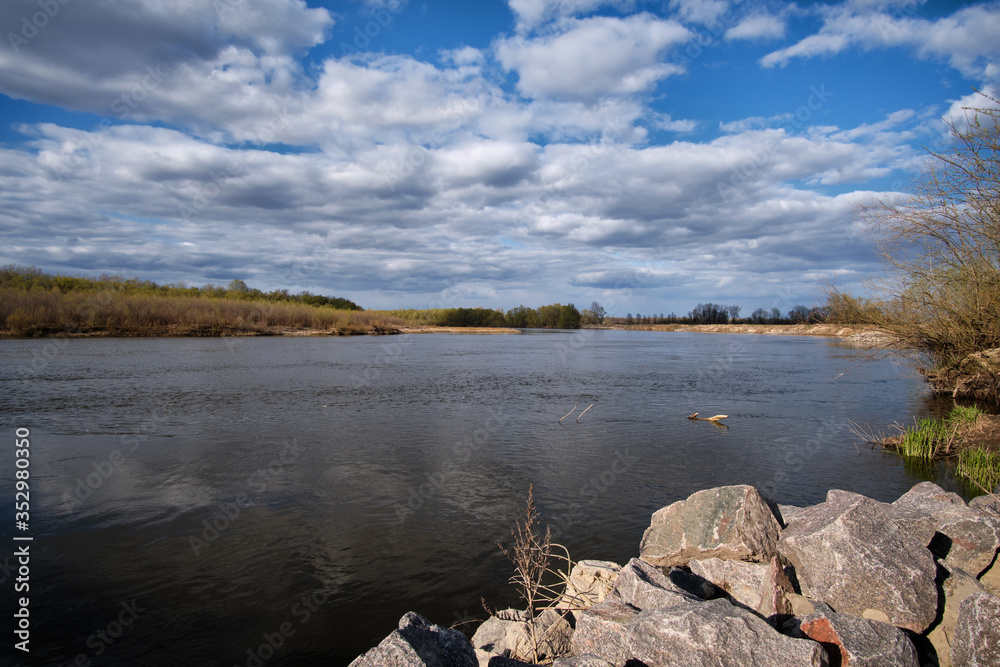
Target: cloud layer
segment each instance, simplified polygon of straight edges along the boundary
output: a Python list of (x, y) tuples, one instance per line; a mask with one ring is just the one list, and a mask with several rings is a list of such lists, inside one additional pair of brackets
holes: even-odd
[[(344, 17), (296, 0), (223, 0), (217, 3), (102, 0), (87, 6), (68, 2), (31, 36), (18, 32), (40, 6), (26, 1), (4, 4), (0, 22), (20, 38), (0, 49), (0, 91), (12, 99), (97, 115), (77, 122), (17, 120), (19, 139), (0, 146), (0, 261), (37, 265), (54, 272), (118, 271), (153, 279), (226, 282), (235, 277), (262, 288), (284, 287), (340, 294), (371, 307), (426, 307), (446, 292), (456, 305), (505, 307), (573, 300), (582, 306), (597, 298), (633, 312), (685, 311), (701, 300), (785, 308), (813, 297), (818, 282), (834, 277), (851, 284), (878, 267), (853, 214), (876, 180), (920, 167), (920, 143), (940, 136), (943, 127), (928, 107), (886, 109), (876, 121), (845, 126), (818, 121), (827, 98), (819, 89), (797, 111), (775, 116), (746, 116), (724, 123), (673, 116), (660, 101), (702, 64), (670, 56), (717, 33), (727, 43), (758, 44), (764, 70), (850, 49), (903, 49), (915, 59), (937, 61), (986, 86), (995, 79), (1000, 15), (997, 3), (976, 4), (937, 19), (892, 14), (888, 5), (853, 1), (816, 10), (817, 31), (776, 49), (774, 41), (786, 39), (791, 6), (760, 7), (738, 14), (725, 0), (673, 0), (666, 13), (651, 13), (635, 2), (588, 0), (510, 0), (513, 24), (499, 27), (490, 45), (440, 48), (432, 57), (370, 49), (342, 55), (332, 34)], [(375, 21), (399, 31), (416, 7), (389, 1), (360, 8), (359, 30)]]

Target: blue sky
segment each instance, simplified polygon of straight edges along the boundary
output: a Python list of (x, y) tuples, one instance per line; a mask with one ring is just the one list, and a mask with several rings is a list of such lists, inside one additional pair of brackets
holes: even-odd
[(120, 273), (161, 282), (224, 283), (237, 277), (260, 289), (285, 288), (346, 296), (367, 307), (512, 306), (599, 301), (615, 314), (689, 311), (697, 302), (738, 303), (744, 310), (814, 304), (828, 280), (855, 291), (881, 269), (856, 208), (873, 197), (903, 191), (927, 158), (925, 150), (947, 147), (947, 120), (960, 122), (977, 89), (1000, 91), (1000, 2), (883, 1), (621, 0), (345, 0), (336, 3), (287, 0), (10, 0), (0, 13), (0, 260), (67, 274)]

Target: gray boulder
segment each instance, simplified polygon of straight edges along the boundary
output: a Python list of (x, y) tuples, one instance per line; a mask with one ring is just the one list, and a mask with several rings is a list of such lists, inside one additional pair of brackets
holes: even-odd
[(733, 605), (728, 600), (718, 599), (640, 613), (629, 625), (626, 634), (632, 657), (651, 667), (686, 667), (728, 665), (751, 665), (765, 667), (813, 665), (817, 667), (827, 664), (826, 652), (819, 643), (808, 640), (791, 638), (781, 634), (751, 612)]
[[(492, 616), (479, 626), (471, 641), (480, 666), (484, 667), (495, 656), (527, 658), (532, 655), (532, 644), (526, 612), (519, 610), (505, 610), (496, 616)], [(546, 609), (531, 621), (538, 647), (539, 660), (548, 659), (567, 654), (569, 650), (569, 641), (573, 631), (572, 627), (562, 614), (552, 609)]]
[(792, 605), (789, 599), (795, 593), (793, 585), (784, 572), (776, 556), (768, 564), (714, 559), (696, 560), (688, 563), (692, 572), (706, 579), (727, 593), (735, 601), (765, 617), (786, 616), (792, 614)]
[(971, 500), (968, 504), (969, 507), (986, 514), (990, 516), (1000, 517), (1000, 497), (993, 495), (981, 495)]
[(937, 654), (939, 667), (951, 667), (951, 649), (958, 620), (960, 605), (967, 596), (985, 591), (976, 578), (960, 569), (941, 565), (946, 576), (941, 585), (941, 593), (943, 605), (941, 619), (931, 630), (927, 635)]
[(840, 612), (886, 621), (920, 634), (935, 620), (938, 596), (935, 582), (936, 568), (933, 557), (923, 544), (904, 534), (892, 520), (885, 505), (860, 495), (839, 491), (830, 491), (825, 502), (803, 510), (782, 533), (778, 545), (781, 555), (793, 565), (803, 593), (811, 598), (825, 601)]
[(633, 558), (620, 572), (609, 596), (639, 610), (654, 609), (672, 606), (680, 603), (698, 601), (700, 598), (674, 583), (669, 576), (657, 568), (643, 561)]
[(631, 648), (627, 639), (627, 626), (641, 611), (613, 595), (603, 602), (577, 615), (575, 631), (571, 639), (571, 653), (575, 655), (592, 655), (615, 665), (621, 665), (631, 657)]
[(967, 596), (960, 605), (959, 616), (952, 644), (951, 659), (955, 667), (995, 667), (1000, 664), (1000, 598), (984, 592), (980, 592)]
[(826, 610), (813, 613), (800, 619), (798, 623), (798, 635), (822, 643), (831, 659), (831, 664), (849, 665), (853, 667), (879, 667), (890, 665), (901, 667), (920, 667), (917, 649), (903, 631), (890, 624)]
[(778, 504), (778, 508), (780, 516), (779, 518), (783, 528), (786, 527), (791, 520), (804, 508), (799, 506), (783, 505)]
[(985, 571), (993, 561), (1000, 546), (1000, 517), (995, 517), (967, 506), (957, 494), (947, 492), (931, 482), (923, 482), (915, 486), (889, 506), (891, 516), (904, 533), (909, 533), (950, 566), (957, 567), (977, 576)]
[(553, 663), (553, 667), (615, 667), (614, 665), (598, 657), (589, 654), (574, 657), (560, 658)]
[(486, 667), (541, 667), (536, 663), (532, 663), (526, 662), (513, 658), (498, 656), (493, 656), (488, 662)]
[(994, 595), (1000, 596), (1000, 557), (998, 557), (990, 568), (978, 577), (980, 584), (990, 593)]
[(603, 601), (609, 592), (622, 567), (614, 562), (595, 560), (581, 560), (574, 565), (569, 575), (565, 591), (556, 608), (575, 610), (586, 609)]
[(467, 638), (458, 631), (431, 624), (427, 619), (413, 612), (408, 612), (402, 617), (397, 628), (377, 646), (351, 662), (350, 667), (479, 667), (473, 648)]
[(738, 485), (703, 490), (659, 510), (652, 515), (651, 524), (642, 537), (640, 558), (653, 565), (664, 567), (686, 565), (690, 560), (710, 558), (756, 562), (767, 562), (776, 554), (776, 543), (781, 527), (769, 502), (752, 486)]
[(572, 642), (574, 654), (591, 656), (620, 667), (632, 659), (651, 667), (717, 665), (751, 665), (769, 667), (781, 665), (826, 665), (826, 653), (820, 645), (809, 640), (791, 638), (781, 634), (753, 613), (722, 599), (706, 601), (684, 600), (670, 607), (640, 611), (610, 596), (604, 603), (580, 614)]

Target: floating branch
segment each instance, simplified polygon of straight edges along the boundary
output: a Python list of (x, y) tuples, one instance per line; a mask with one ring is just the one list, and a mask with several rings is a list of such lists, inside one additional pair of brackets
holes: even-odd
[(592, 404), (582, 412), (578, 418), (577, 416), (576, 422), (579, 422), (580, 418), (595, 404)]
[(558, 423), (561, 423), (565, 418), (569, 416), (574, 412), (576, 411), (577, 407), (577, 403), (575, 403), (573, 409), (559, 420)]
[(729, 415), (716, 415), (708, 418), (698, 417), (699, 413), (695, 412), (688, 416), (688, 419), (693, 420), (700, 420), (714, 422), (718, 422), (729, 417)]

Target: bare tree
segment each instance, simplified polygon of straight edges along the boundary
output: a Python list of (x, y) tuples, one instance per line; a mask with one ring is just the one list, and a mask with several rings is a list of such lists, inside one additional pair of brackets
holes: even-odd
[(592, 303), (590, 309), (593, 315), (594, 320), (593, 324), (602, 324), (606, 316), (606, 312), (604, 307), (595, 300)]
[(953, 369), (970, 354), (1000, 347), (1000, 100), (981, 93), (983, 105), (967, 108), (963, 123), (948, 122), (953, 146), (940, 152), (931, 152), (926, 169), (909, 198), (883, 197), (863, 206), (861, 213), (875, 237), (878, 250), (889, 276), (874, 286), (874, 294), (881, 307), (850, 315), (895, 336), (902, 346), (922, 353), (935, 368), (928, 376)]

